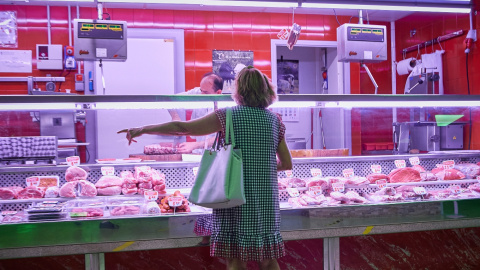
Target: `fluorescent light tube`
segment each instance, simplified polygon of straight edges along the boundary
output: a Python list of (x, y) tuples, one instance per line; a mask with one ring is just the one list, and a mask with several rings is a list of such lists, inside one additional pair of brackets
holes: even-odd
[(138, 3), (161, 4), (173, 4), (190, 5), (213, 6), (218, 6), (241, 7), (268, 7), (287, 8), (298, 7), (298, 4), (293, 2), (273, 2), (251, 1), (228, 1), (206, 0), (153, 0), (142, 0), (138, 1), (128, 0), (103, 0), (102, 2), (130, 3)]
[(342, 9), (365, 10), (373, 10), (396, 11), (400, 11), (423, 12), (433, 12), (456, 13), (470, 13), (471, 9), (469, 8), (438, 7), (428, 6), (429, 7), (416, 6), (382, 5), (363, 5), (341, 4), (333, 4), (309, 3), (302, 3), (302, 7), (307, 8), (333, 9)]

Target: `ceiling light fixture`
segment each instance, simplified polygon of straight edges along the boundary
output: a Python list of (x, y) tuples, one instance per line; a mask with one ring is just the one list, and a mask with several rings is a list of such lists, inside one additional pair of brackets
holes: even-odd
[(302, 3), (302, 7), (307, 8), (335, 9), (365, 10), (372, 10), (395, 11), (399, 11), (422, 12), (431, 12), (454, 13), (470, 13), (471, 8), (446, 7), (424, 6), (414, 6), (392, 5), (363, 5), (341, 4), (313, 3)]

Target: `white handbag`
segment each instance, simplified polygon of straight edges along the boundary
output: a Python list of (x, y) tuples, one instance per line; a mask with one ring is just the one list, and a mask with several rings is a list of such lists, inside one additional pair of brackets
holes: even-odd
[(223, 146), (219, 145), (219, 133), (218, 133), (211, 150), (205, 150), (203, 154), (194, 184), (189, 197), (189, 201), (197, 205), (212, 209), (229, 208), (244, 204), (246, 200), (244, 195), (243, 174), (243, 164), (241, 150), (235, 148), (235, 142), (232, 119), (232, 112), (231, 108), (227, 108), (225, 143)]

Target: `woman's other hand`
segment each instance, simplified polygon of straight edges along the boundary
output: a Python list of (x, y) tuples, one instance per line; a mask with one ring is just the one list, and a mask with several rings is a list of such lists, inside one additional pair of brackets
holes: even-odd
[(126, 133), (126, 137), (130, 146), (131, 142), (137, 142), (134, 138), (138, 137), (142, 135), (141, 130), (143, 129), (139, 128), (130, 128), (128, 129), (124, 129), (117, 132), (117, 134), (124, 133)]

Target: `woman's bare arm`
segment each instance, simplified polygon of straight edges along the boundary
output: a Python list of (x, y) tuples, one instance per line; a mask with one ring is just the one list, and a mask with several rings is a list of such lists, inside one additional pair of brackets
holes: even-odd
[(286, 142), (284, 138), (280, 143), (277, 149), (277, 171), (291, 170), (293, 166), (292, 162), (292, 158)]

